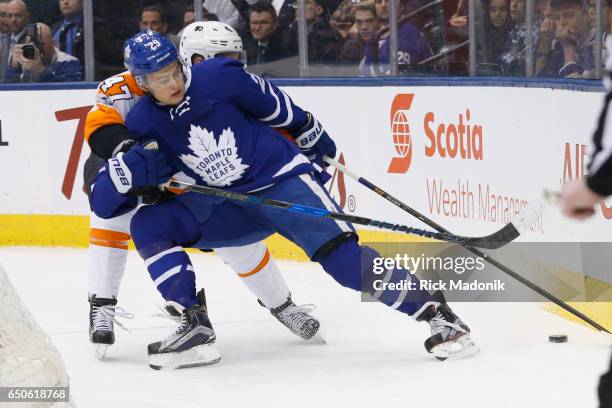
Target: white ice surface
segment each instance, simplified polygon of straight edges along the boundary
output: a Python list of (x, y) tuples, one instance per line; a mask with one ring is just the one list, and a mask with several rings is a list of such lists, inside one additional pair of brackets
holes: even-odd
[[(147, 366), (146, 345), (167, 335), (175, 326), (172, 321), (152, 316), (162, 302), (136, 253), (130, 253), (119, 299), (121, 306), (137, 316), (126, 324), (133, 334), (116, 329), (117, 341), (108, 351), (106, 361), (98, 361), (88, 340), (87, 259), (85, 249), (0, 248), (0, 261), (26, 304), (61, 352), (71, 379), (71, 392), (79, 408), (140, 407), (247, 407), (251, 408), (346, 407), (552, 407), (593, 408), (597, 406), (596, 385), (610, 358), (610, 338), (546, 312), (534, 304), (454, 304), (455, 311), (471, 326), (474, 339), (481, 345), (481, 353), (469, 359), (439, 362), (426, 353), (422, 345), (429, 328), (379, 304), (361, 303), (358, 294), (339, 286), (315, 264), (279, 262), (296, 302), (317, 304), (316, 315), (321, 321), (327, 345), (307, 344), (293, 335), (262, 308), (234, 274), (214, 255), (198, 254), (192, 257), (200, 285), (205, 285), (211, 317), (217, 333), (217, 345), (223, 359), (218, 365), (171, 371), (154, 371)], [(548, 334), (567, 333), (570, 342), (564, 344), (550, 344)]]

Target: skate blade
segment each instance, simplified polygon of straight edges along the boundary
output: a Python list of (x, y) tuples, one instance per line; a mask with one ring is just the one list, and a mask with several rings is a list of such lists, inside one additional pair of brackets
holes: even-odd
[(313, 337), (306, 341), (311, 344), (316, 344), (321, 345), (326, 344), (326, 342), (324, 338), (320, 332), (317, 332)]
[(153, 369), (157, 370), (176, 369), (194, 367), (214, 364), (220, 361), (221, 357), (218, 351), (213, 344), (204, 344), (182, 352), (153, 354), (149, 355), (149, 366)]
[(105, 344), (94, 344), (94, 348), (96, 356), (99, 360), (104, 360), (109, 345)]
[(431, 351), (437, 359), (443, 361), (449, 358), (453, 359), (464, 358), (474, 355), (480, 351), (479, 347), (471, 338), (469, 332), (453, 341), (446, 342), (438, 345), (432, 348)]

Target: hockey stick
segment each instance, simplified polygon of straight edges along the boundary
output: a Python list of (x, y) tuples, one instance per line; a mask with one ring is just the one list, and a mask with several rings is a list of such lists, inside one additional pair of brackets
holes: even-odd
[(360, 225), (371, 226), (382, 229), (401, 232), (412, 235), (420, 236), (437, 240), (455, 243), (466, 246), (480, 247), (490, 249), (498, 248), (506, 244), (518, 234), (505, 232), (500, 235), (498, 233), (483, 237), (468, 237), (455, 235), (446, 231), (438, 232), (420, 229), (398, 224), (394, 224), (369, 218), (335, 212), (324, 209), (271, 199), (261, 198), (254, 195), (229, 191), (182, 182), (170, 179), (166, 187), (181, 189), (188, 191), (242, 202), (252, 205), (258, 205), (286, 210), (292, 212), (311, 216), (328, 218)]
[[(483, 259), (500, 270), (547, 299), (590, 325), (600, 331), (611, 334), (607, 329), (546, 290), (533, 283), (503, 264), (468, 243), (458, 243), (475, 255)], [(360, 177), (350, 171), (344, 166), (329, 157), (325, 157), (326, 162), (348, 176), (381, 196), (392, 203), (415, 217), (424, 223), (440, 232), (446, 233), (450, 233), (448, 230), (402, 202), (372, 183), (362, 177)], [(537, 211), (529, 216), (523, 216), (519, 224), (521, 229), (530, 227), (529, 222), (536, 219), (539, 215)], [(518, 236), (520, 234), (516, 228), (514, 228)], [(505, 226), (502, 230), (513, 223), (510, 223)]]

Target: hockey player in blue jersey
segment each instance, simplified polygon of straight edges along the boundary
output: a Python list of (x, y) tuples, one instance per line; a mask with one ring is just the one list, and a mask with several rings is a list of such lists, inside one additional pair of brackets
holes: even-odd
[[(339, 211), (316, 175), (323, 164), (323, 156), (335, 157), (336, 145), (314, 116), (294, 104), (288, 95), (267, 81), (246, 71), (239, 61), (221, 57), (199, 64), (184, 74), (180, 69), (172, 44), (156, 33), (144, 32), (125, 42), (125, 65), (148, 93), (130, 113), (126, 125), (143, 144), (155, 139), (158, 150), (137, 146), (109, 161), (108, 171), (99, 174), (92, 200), (94, 210), (101, 215), (112, 216), (134, 207), (138, 200), (124, 194), (140, 187), (163, 184), (171, 174), (179, 173), (182, 179), (200, 184)], [(195, 365), (204, 363), (197, 352), (214, 338), (211, 324), (199, 308), (192, 266), (186, 253), (180, 250), (167, 251), (178, 247), (229, 247), (251, 243), (278, 232), (298, 245), (341, 285), (356, 290), (372, 287), (373, 274), (364, 274), (363, 283), (361, 270), (372, 271), (373, 260), (381, 256), (373, 248), (359, 245), (353, 225), (328, 219), (291, 214), (278, 210), (186, 193), (151, 206), (142, 207), (133, 218), (131, 228), (133, 240), (153, 279), (157, 279), (161, 271), (174, 270), (174, 274), (158, 288), (165, 299), (183, 307), (182, 325), (169, 339), (149, 345), (149, 359), (159, 365)], [(417, 288), (407, 294), (383, 290), (371, 294), (386, 305), (430, 324), (432, 333), (425, 343), (426, 349), (440, 359), (473, 354), (479, 349), (471, 340), (468, 327), (455, 315), (439, 293), (433, 295)], [(387, 270), (386, 282), (417, 281), (416, 277), (400, 269)], [(285, 129), (295, 140), (290, 140), (280, 135), (273, 127)]]

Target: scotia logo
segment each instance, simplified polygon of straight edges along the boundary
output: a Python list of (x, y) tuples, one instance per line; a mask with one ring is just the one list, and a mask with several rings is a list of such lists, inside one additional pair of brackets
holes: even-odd
[[(414, 120), (414, 116), (420, 116), (413, 111), (409, 113), (415, 94), (396, 94), (391, 105), (390, 118), (393, 142), (397, 156), (392, 159), (386, 173), (406, 173), (410, 167), (415, 146), (414, 145), (415, 140), (423, 140), (423, 144), (417, 143), (416, 148), (424, 147), (423, 155), (427, 159), (483, 161), (483, 143), (484, 133), (482, 125), (471, 122), (473, 116), (469, 108), (457, 114), (456, 119), (448, 120), (448, 112), (427, 112), (420, 118)], [(416, 123), (423, 123), (422, 131), (418, 127), (411, 130), (409, 122)], [(443, 118), (436, 121), (436, 113)]]
[(414, 94), (397, 94), (393, 100), (390, 113), (390, 119), (394, 146), (398, 156), (393, 158), (388, 169), (387, 173), (406, 173), (410, 167), (413, 149), (408, 118), (408, 112), (412, 103)]

